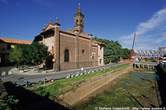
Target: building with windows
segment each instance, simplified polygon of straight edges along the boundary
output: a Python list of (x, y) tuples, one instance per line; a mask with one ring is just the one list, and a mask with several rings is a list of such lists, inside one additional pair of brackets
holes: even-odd
[(48, 51), (50, 52), (50, 55), (52, 55), (53, 67), (56, 71), (71, 69), (78, 68), (87, 67), (98, 66), (103, 65), (103, 44), (99, 42), (93, 40), (91, 35), (85, 32), (84, 31), (84, 15), (81, 11), (80, 6), (78, 6), (77, 10), (74, 17), (74, 25), (73, 29), (65, 31), (61, 30), (59, 21), (57, 18), (55, 23), (50, 22), (42, 31), (41, 33), (34, 38), (34, 42), (38, 42), (42, 43), (48, 47)]

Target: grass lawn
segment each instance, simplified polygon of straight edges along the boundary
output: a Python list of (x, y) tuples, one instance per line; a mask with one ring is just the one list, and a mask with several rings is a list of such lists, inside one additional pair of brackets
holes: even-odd
[(149, 72), (141, 73), (137, 72), (133, 72), (125, 76), (116, 83), (111, 89), (104, 92), (92, 98), (88, 101), (75, 106), (76, 110), (95, 110), (95, 107), (143, 107), (141, 106), (147, 107), (157, 105), (157, 101), (156, 97), (154, 84), (155, 78), (155, 73)]
[(113, 72), (121, 70), (128, 67), (130, 65), (128, 64), (121, 64), (123, 65), (114, 66), (103, 70), (88, 74), (72, 78), (67, 79), (63, 79), (57, 80), (51, 83), (41, 84), (34, 85), (33, 87), (27, 88), (42, 96), (49, 96), (50, 99), (55, 99), (55, 97), (77, 87), (79, 84), (91, 78), (98, 77), (102, 76), (100, 75), (105, 75), (111, 73), (109, 72)]

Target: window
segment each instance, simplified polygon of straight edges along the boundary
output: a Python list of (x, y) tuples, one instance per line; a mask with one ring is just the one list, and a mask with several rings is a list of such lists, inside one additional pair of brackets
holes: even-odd
[(102, 63), (102, 59), (100, 59), (100, 65)]
[(64, 54), (64, 62), (69, 62), (69, 50), (67, 49), (65, 49)]
[(85, 52), (84, 48), (83, 50), (82, 48), (82, 54), (86, 53)]
[(78, 18), (76, 21), (76, 25), (78, 25)]

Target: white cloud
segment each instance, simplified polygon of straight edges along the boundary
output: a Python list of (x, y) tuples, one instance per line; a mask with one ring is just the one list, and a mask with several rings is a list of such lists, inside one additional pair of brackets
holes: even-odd
[(137, 28), (137, 35), (141, 35), (146, 33), (147, 32), (152, 30), (156, 27), (160, 25), (164, 20), (165, 22), (166, 16), (166, 8), (163, 9), (154, 14), (151, 18), (151, 19), (148, 20), (148, 21), (140, 23)]
[[(136, 43), (135, 47), (138, 49), (157, 49), (160, 45), (164, 46), (165, 45), (166, 47), (166, 43), (164, 45), (164, 41), (166, 42), (166, 8), (162, 9), (157, 12), (148, 20), (139, 24), (140, 25), (136, 26), (136, 31), (135, 31), (137, 35), (136, 39)], [(123, 36), (120, 38), (120, 42), (126, 47), (131, 48), (133, 39), (133, 35), (131, 32), (131, 34)]]

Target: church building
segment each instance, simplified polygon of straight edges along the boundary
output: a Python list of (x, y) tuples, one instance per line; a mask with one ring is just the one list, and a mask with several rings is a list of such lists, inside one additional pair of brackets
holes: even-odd
[(58, 71), (72, 69), (80, 68), (85, 67), (90, 67), (103, 65), (103, 48), (104, 48), (103, 44), (92, 39), (92, 36), (84, 31), (84, 15), (81, 11), (80, 6), (79, 4), (78, 7), (74, 17), (74, 26), (72, 30), (66, 30), (68, 31), (61, 30), (59, 21), (57, 18), (55, 23), (49, 23), (43, 30), (40, 34), (35, 37), (34, 42), (37, 42), (42, 43), (48, 47), (48, 50), (52, 56), (53, 68), (54, 70)]

